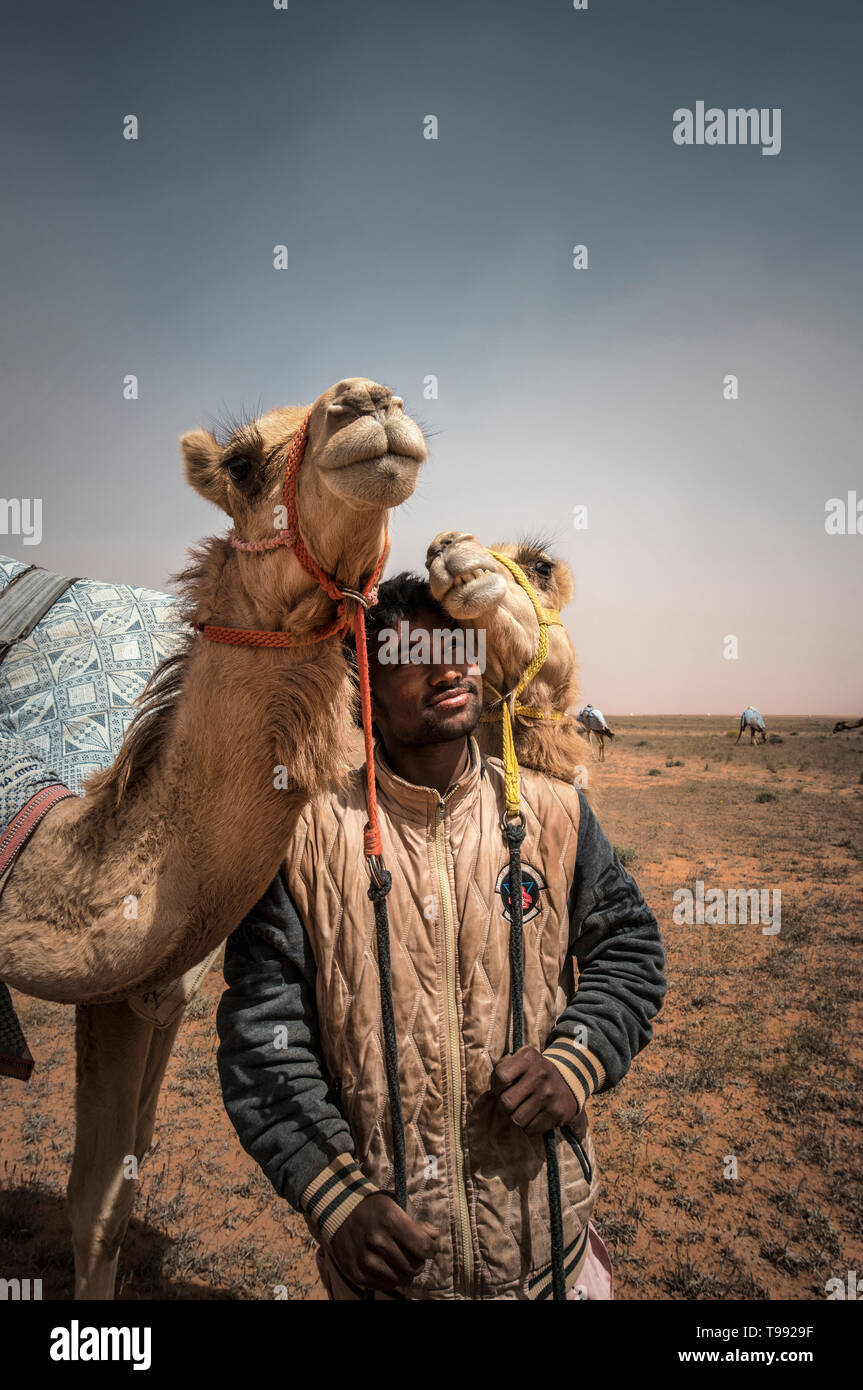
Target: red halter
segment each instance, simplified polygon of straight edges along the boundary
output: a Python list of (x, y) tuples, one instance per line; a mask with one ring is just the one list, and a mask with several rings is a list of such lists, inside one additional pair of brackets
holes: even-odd
[(368, 790), (369, 820), (364, 832), (364, 850), (375, 878), (382, 850), (378, 819), (371, 725), (371, 701), (364, 610), (376, 602), (376, 587), (386, 559), (389, 537), (386, 530), (380, 557), (367, 583), (359, 591), (339, 584), (336, 579), (321, 568), (308, 551), (300, 530), (297, 506), (297, 477), (307, 442), (311, 408), (306, 414), (291, 443), (285, 470), (283, 497), (289, 526), (276, 536), (258, 541), (241, 541), (232, 533), (230, 542), (234, 548), (252, 552), (264, 552), (284, 545), (292, 548), (302, 568), (338, 606), (334, 618), (305, 634), (238, 629), (206, 624), (196, 625), (206, 640), (234, 645), (280, 648), (309, 644), (345, 635), (352, 623), (345, 613), (345, 600), (353, 600), (357, 606), (353, 622), (356, 647)]

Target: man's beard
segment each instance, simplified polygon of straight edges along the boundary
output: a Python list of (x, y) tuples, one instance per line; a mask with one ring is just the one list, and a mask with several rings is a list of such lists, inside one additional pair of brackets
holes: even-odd
[(465, 690), (471, 697), (471, 703), (463, 710), (451, 715), (439, 714), (433, 705), (425, 706), (422, 711), (422, 731), (409, 741), (416, 746), (424, 746), (461, 740), (472, 734), (479, 724), (482, 713), (482, 699), (474, 687), (469, 685), (453, 686), (452, 691)]

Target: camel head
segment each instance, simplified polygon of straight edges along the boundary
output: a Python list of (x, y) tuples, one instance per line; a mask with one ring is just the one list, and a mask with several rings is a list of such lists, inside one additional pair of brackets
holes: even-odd
[[(307, 440), (297, 483), (297, 504), (301, 534), (315, 561), (342, 584), (354, 587), (373, 570), (382, 549), (389, 511), (411, 495), (427, 451), (422, 430), (405, 414), (403, 400), (387, 387), (359, 377), (341, 380), (322, 394), (311, 408)], [(217, 434), (200, 428), (184, 436), (180, 444), (188, 483), (232, 518), (236, 537), (245, 542), (272, 538), (285, 523), (282, 507), (285, 470), (291, 443), (306, 414), (308, 407), (292, 406), (273, 409), (257, 418), (233, 423)], [(261, 552), (232, 551), (243, 587), (267, 605), (281, 607), (314, 586), (288, 545)]]
[[(433, 596), (462, 627), (486, 630), (486, 680), (504, 695), (515, 689), (538, 648), (538, 623), (532, 603), (513, 575), (473, 535), (451, 531), (437, 535), (428, 549), (426, 562)], [(530, 540), (515, 544), (505, 543), (491, 548), (511, 558), (522, 569), (543, 607), (560, 610), (573, 598), (574, 579), (567, 564), (549, 554), (545, 546)], [(533, 702), (565, 711), (577, 698), (577, 669), (573, 646), (563, 625), (549, 626), (549, 653), (543, 667), (520, 699), (525, 703)]]

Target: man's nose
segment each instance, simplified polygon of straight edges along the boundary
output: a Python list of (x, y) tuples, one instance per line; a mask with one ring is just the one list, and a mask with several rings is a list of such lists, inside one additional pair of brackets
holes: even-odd
[(434, 685), (446, 685), (461, 682), (472, 669), (470, 663), (443, 662), (431, 666), (429, 672), (429, 682)]

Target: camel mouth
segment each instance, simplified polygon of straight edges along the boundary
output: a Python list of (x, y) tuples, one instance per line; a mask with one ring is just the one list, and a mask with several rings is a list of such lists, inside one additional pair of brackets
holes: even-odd
[(417, 468), (425, 461), (427, 454), (425, 439), (419, 427), (408, 417), (399, 414), (384, 420), (374, 416), (364, 415), (336, 429), (324, 447), (319, 462), (319, 468), (326, 473), (338, 472), (364, 465), (385, 468), (389, 460), (404, 464), (410, 464)]
[(491, 606), (500, 602), (507, 589), (506, 580), (496, 570), (479, 563), (474, 568), (455, 575), (447, 573), (446, 578), (449, 582), (445, 588), (439, 582), (434, 585), (435, 596), (453, 617), (460, 618), (477, 617)]
[(320, 470), (323, 480), (331, 491), (343, 501), (357, 508), (397, 507), (414, 493), (422, 460), (412, 455), (387, 452), (370, 457), (357, 459)]

